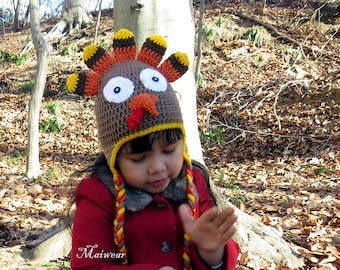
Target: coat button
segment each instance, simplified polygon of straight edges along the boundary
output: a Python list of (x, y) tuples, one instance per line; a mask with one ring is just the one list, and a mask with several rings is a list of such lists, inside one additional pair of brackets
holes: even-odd
[(162, 242), (161, 245), (161, 251), (165, 253), (167, 253), (171, 251), (171, 244), (168, 242)]
[(161, 210), (165, 208), (165, 204), (161, 202), (156, 202), (155, 201), (154, 206), (156, 209)]

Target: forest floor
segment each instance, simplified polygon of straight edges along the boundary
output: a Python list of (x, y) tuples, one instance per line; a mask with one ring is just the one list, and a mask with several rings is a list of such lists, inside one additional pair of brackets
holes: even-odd
[[(216, 184), (224, 188), (232, 203), (261, 222), (278, 230), (286, 241), (298, 247), (305, 264), (304, 269), (340, 269), (340, 163), (340, 26), (339, 21), (324, 21), (314, 7), (303, 1), (269, 1), (264, 14), (260, 13), (259, 3), (251, 4), (247, 1), (211, 1), (206, 6), (203, 23), (204, 36), (200, 83), (198, 91), (198, 119), (205, 161)], [(25, 246), (34, 246), (40, 233), (56, 224), (67, 215), (67, 207), (71, 204), (74, 190), (81, 177), (72, 174), (92, 164), (101, 150), (97, 142), (92, 98), (74, 98), (65, 89), (66, 78), (73, 72), (86, 69), (81, 60), (82, 49), (93, 40), (95, 25), (52, 42), (46, 91), (42, 102), (40, 120), (40, 163), (42, 175), (38, 180), (25, 179), (25, 151), (27, 147), (27, 119), (30, 96), (36, 71), (35, 49), (26, 50), (27, 57), (18, 57), (31, 39), (30, 29), (26, 27), (15, 33), (9, 25), (0, 37), (0, 250), (9, 252), (0, 252), (0, 269), (69, 269), (69, 258), (64, 258), (39, 266), (30, 266), (28, 262), (11, 260), (5, 256), (17, 248)], [(110, 11), (102, 17), (97, 42), (107, 49), (111, 44), (113, 22)], [(239, 269), (288, 269), (281, 266), (269, 264), (247, 253), (240, 261)], [(56, 22), (52, 19), (41, 24), (42, 29), (47, 32)]]

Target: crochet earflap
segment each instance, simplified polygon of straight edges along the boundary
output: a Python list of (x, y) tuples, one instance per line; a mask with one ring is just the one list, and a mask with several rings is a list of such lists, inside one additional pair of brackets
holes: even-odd
[[(113, 36), (113, 48), (112, 55), (98, 45), (89, 45), (84, 49), (83, 61), (92, 70), (72, 75), (67, 79), (67, 86), (71, 93), (87, 96), (95, 96), (95, 110), (98, 133), (98, 138), (113, 175), (113, 182), (116, 199), (116, 216), (114, 222), (114, 240), (119, 252), (127, 253), (124, 240), (125, 196), (125, 187), (124, 180), (115, 167), (116, 159), (120, 149), (126, 143), (136, 138), (167, 129), (182, 129), (185, 148), (184, 155), (187, 183), (187, 196), (188, 202), (191, 207), (193, 217), (197, 217), (197, 205), (192, 175), (192, 164), (187, 152), (185, 141), (185, 131), (180, 106), (175, 92), (169, 83), (177, 80), (188, 70), (189, 62), (186, 53), (175, 52), (162, 62), (167, 46), (166, 40), (161, 35), (154, 35), (147, 38), (139, 52), (137, 50), (133, 33), (125, 29), (121, 29)], [(190, 269), (189, 237), (185, 234), (184, 261), (185, 269)], [(122, 263), (127, 264), (127, 260)]]

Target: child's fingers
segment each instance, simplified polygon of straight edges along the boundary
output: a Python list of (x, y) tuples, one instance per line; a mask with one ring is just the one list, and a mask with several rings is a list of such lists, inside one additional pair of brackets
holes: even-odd
[(193, 219), (191, 214), (190, 207), (186, 204), (184, 204), (179, 207), (179, 212), (182, 222), (184, 229), (190, 236), (196, 238), (194, 239), (201, 238), (205, 234), (208, 238), (217, 237), (221, 241), (231, 238), (235, 231), (235, 228), (233, 228), (233, 225), (237, 219), (233, 208), (227, 208), (219, 213), (217, 207), (213, 207), (208, 210), (204, 213), (196, 220)]
[(213, 222), (218, 227), (226, 223), (226, 222), (229, 224), (233, 224), (236, 220), (235, 221), (234, 209), (231, 207), (225, 209), (219, 213), (218, 214), (214, 219)]
[(218, 218), (218, 208), (215, 206), (211, 208), (202, 214), (199, 219), (200, 221), (200, 222), (204, 223), (208, 223), (216, 221), (215, 220), (217, 216)]
[(224, 241), (231, 239), (234, 234), (235, 234), (236, 230), (237, 229), (233, 226), (232, 226), (228, 228), (229, 229), (225, 231), (222, 235), (222, 239), (226, 240)]
[[(206, 223), (213, 222), (215, 218), (216, 218), (218, 214), (218, 210), (217, 207), (212, 207), (200, 216), (198, 220), (199, 220), (200, 223)], [(181, 219), (182, 217), (182, 222), (184, 217), (185, 220), (189, 219), (189, 215), (191, 218), (190, 220), (192, 221), (191, 212), (190, 213), (190, 208), (187, 204), (182, 204), (179, 208), (179, 212)]]
[(191, 213), (189, 205), (185, 204), (181, 204), (179, 208), (179, 214), (182, 221), (183, 226), (185, 231), (187, 232), (191, 227), (192, 226), (193, 226), (195, 221), (192, 216)]

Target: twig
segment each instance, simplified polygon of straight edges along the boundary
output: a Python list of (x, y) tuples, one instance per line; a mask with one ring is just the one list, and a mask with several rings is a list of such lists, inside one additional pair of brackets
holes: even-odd
[(223, 144), (229, 144), (237, 140), (239, 137), (243, 137), (244, 135), (244, 133), (242, 133), (238, 135), (231, 140), (228, 141)]
[(102, 7), (102, 0), (100, 0), (99, 5), (98, 17), (97, 19), (95, 31), (93, 43), (96, 44), (97, 40), (98, 31), (101, 17)]
[(296, 80), (292, 81), (289, 81), (282, 85), (281, 85), (279, 90), (275, 95), (275, 97), (273, 107), (273, 111), (278, 123), (278, 127), (280, 131), (281, 129), (281, 125), (280, 118), (277, 113), (277, 111), (276, 109), (279, 96), (283, 89), (284, 89), (290, 85), (297, 84), (298, 84), (305, 81), (302, 80)]
[(324, 3), (324, 4), (319, 7), (320, 8), (317, 8), (311, 18), (311, 21), (317, 17), (318, 24), (320, 23), (321, 15), (321, 9), (326, 6), (327, 3)]
[(276, 108), (277, 104), (278, 98), (281, 92), (281, 91), (285, 88), (283, 87), (288, 85), (288, 83), (287, 83), (282, 86), (281, 84), (279, 91), (276, 93), (273, 106), (273, 110), (274, 116), (275, 116), (278, 123), (278, 127), (280, 131), (281, 129), (281, 124), (279, 116), (278, 116)]
[[(325, 48), (328, 43), (332, 40), (334, 36), (336, 36), (339, 30), (339, 28), (336, 28), (335, 34), (334, 32), (333, 34), (322, 47), (321, 50)], [(321, 56), (322, 55), (318, 56), (321, 57)]]
[(200, 68), (202, 56), (202, 33), (204, 10), (204, 4), (205, 0), (200, 0), (200, 9), (199, 24), (198, 31), (197, 50), (197, 56), (195, 72), (195, 77), (196, 85), (198, 85), (199, 78), (200, 74)]
[(72, 70), (74, 65), (77, 64), (82, 61), (82, 55), (78, 57), (76, 61), (72, 61), (74, 62), (69, 66), (69, 68), (67, 69)]
[[(219, 119), (210, 113), (211, 112), (209, 108), (213, 104), (209, 104), (209, 105), (210, 106), (206, 107), (208, 111), (206, 124), (207, 126), (211, 125), (210, 121), (211, 117), (215, 123), (222, 127), (240, 132), (241, 134), (238, 135), (231, 140), (225, 143), (229, 144), (231, 143), (240, 137), (244, 136), (244, 134), (251, 134), (265, 137), (268, 136), (281, 138), (304, 139), (306, 139), (317, 142), (317, 143), (321, 144), (325, 141), (323, 140), (329, 141), (332, 137), (336, 136), (340, 136), (340, 134), (336, 133), (336, 134), (313, 135), (305, 136), (307, 135), (288, 135), (271, 132), (263, 132), (255, 131), (247, 129), (244, 129), (237, 126), (233, 126), (229, 125), (225, 122), (220, 121)], [(298, 81), (290, 81), (281, 86), (279, 91), (278, 91), (277, 95), (286, 87), (290, 84), (296, 83)], [(217, 96), (214, 100), (214, 103), (217, 99)], [(264, 98), (268, 97), (268, 95)]]
[(273, 96), (273, 93), (271, 92), (268, 94), (259, 101), (258, 105), (254, 108), (253, 113), (256, 113), (257, 111), (261, 106), (265, 100)]
[(216, 96), (216, 94), (213, 100), (211, 101), (207, 107), (209, 109), (210, 108), (217, 102), (218, 98), (221, 98), (219, 97), (223, 96), (227, 94), (223, 92), (220, 92), (220, 94)]
[(237, 126), (231, 126), (227, 124), (222, 122), (216, 118), (214, 116), (214, 120), (221, 126), (232, 130), (240, 131), (239, 132), (251, 134), (265, 137), (267, 136), (284, 138), (303, 139), (308, 139), (314, 141), (318, 143), (322, 143), (324, 141), (315, 141), (319, 139), (321, 140), (325, 140), (323, 139), (329, 140), (334, 136), (339, 136), (340, 134), (336, 134), (330, 135), (332, 134), (316, 135), (312, 135), (308, 136), (304, 135), (288, 135), (270, 132), (261, 132), (250, 130), (244, 129)]

